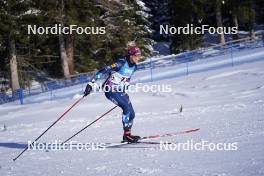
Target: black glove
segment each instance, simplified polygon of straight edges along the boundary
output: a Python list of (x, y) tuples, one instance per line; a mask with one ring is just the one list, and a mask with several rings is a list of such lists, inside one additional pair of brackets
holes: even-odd
[(92, 90), (92, 86), (88, 83), (84, 92), (84, 96), (86, 96), (90, 94)]

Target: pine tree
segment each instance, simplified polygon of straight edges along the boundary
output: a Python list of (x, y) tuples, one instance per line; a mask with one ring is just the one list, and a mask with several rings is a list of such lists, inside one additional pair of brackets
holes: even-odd
[(218, 28), (222, 29), (220, 32), (221, 32), (219, 35), (219, 43), (221, 44), (225, 44), (225, 37), (223, 31), (223, 26), (222, 17), (221, 2), (222, 4), (221, 0), (216, 0), (215, 3), (216, 18), (217, 26)]
[[(83, 63), (76, 63), (82, 60), (90, 60), (85, 57), (83, 59), (84, 53), (89, 49), (80, 47), (81, 45), (85, 45), (87, 48), (87, 43), (89, 43), (89, 37), (84, 35), (70, 34), (65, 35), (31, 35), (30, 37), (35, 39), (37, 48), (35, 49), (40, 50), (40, 53), (36, 53), (40, 58), (41, 55), (54, 56), (60, 56), (61, 60), (56, 59), (49, 57), (45, 59), (47, 63), (52, 62), (52, 66), (49, 66), (45, 68), (49, 73), (57, 77), (62, 73), (64, 77), (68, 77), (71, 75), (76, 73), (76, 71), (87, 71), (86, 69), (80, 70), (80, 65), (83, 65)], [(56, 24), (59, 24), (66, 27), (69, 27), (69, 25), (75, 25), (83, 27), (96, 25), (92, 22), (95, 18), (95, 16), (99, 16), (96, 9), (94, 1), (90, 1), (82, 0), (78, 1), (70, 0), (60, 0), (52, 1), (54, 0), (38, 1), (35, 0), (35, 8), (39, 10), (39, 12), (36, 16), (35, 24), (42, 26), (52, 26)], [(60, 64), (62, 69), (58, 73), (58, 64)], [(77, 56), (81, 58), (76, 58), (75, 55), (79, 55)], [(41, 45), (37, 44), (41, 42)], [(40, 64), (38, 67), (42, 67)], [(74, 66), (77, 64), (77, 67)]]
[(154, 31), (152, 35), (152, 38), (156, 41), (169, 41), (169, 36), (164, 34), (162, 35), (159, 33), (160, 25), (166, 25), (170, 23), (170, 18), (171, 18), (169, 9), (170, 10), (169, 6), (170, 6), (169, 0), (144, 0), (144, 2), (146, 5), (147, 9), (146, 10), (148, 14), (149, 12), (150, 18), (148, 19), (150, 24), (149, 23), (150, 28)]
[(254, 9), (254, 0), (250, 0), (243, 2), (238, 8), (238, 14), (240, 23), (244, 25), (246, 29), (250, 31), (250, 36), (253, 40), (255, 38), (254, 25), (256, 18), (256, 13)]
[[(188, 25), (186, 24), (193, 24), (194, 27), (199, 26), (201, 25), (201, 21), (202, 21), (205, 15), (204, 13), (204, 9), (205, 1), (203, 0), (196, 0), (198, 1), (190, 0), (181, 1), (179, 0), (170, 0), (170, 14), (171, 16), (170, 25), (177, 27), (184, 27)], [(195, 49), (200, 46), (201, 42), (201, 39), (202, 35), (194, 34), (176, 34), (170, 37), (172, 42), (171, 46), (171, 50), (176, 53), (188, 50), (191, 50)]]
[(24, 21), (27, 16), (27, 12), (30, 6), (30, 2), (29, 0), (21, 1), (10, 0), (8, 1), (1, 1), (0, 4), (0, 31), (2, 38), (7, 41), (3, 43), (7, 44), (5, 45), (7, 53), (6, 57), (8, 58), (9, 62), (9, 67), (11, 83), (11, 87), (13, 91), (15, 91), (20, 88), (19, 76), (18, 67), (18, 61), (16, 49), (16, 44), (17, 42), (21, 42), (25, 39), (21, 30)]
[(102, 43), (101, 48), (105, 48), (97, 52), (98, 56), (105, 57), (106, 64), (112, 62), (114, 58), (118, 57), (118, 56), (126, 54), (125, 50), (124, 50), (126, 46), (129, 41), (134, 41), (141, 47), (143, 47), (144, 54), (150, 53), (149, 52), (147, 45), (151, 44), (151, 40), (149, 38), (150, 33), (145, 24), (148, 22), (144, 18), (141, 13), (143, 9), (134, 1), (129, 1), (123, 0), (119, 1), (113, 1), (101, 0), (98, 5), (99, 5), (102, 14), (101, 16), (104, 26), (106, 26), (107, 32), (106, 36), (103, 37), (106, 38), (100, 41), (104, 41)]
[[(239, 25), (238, 18), (239, 8), (240, 4), (241, 4), (239, 0), (229, 0), (226, 2), (227, 6), (227, 10), (230, 11), (232, 20), (232, 26), (237, 27), (237, 29), (239, 29)], [(235, 40), (239, 39), (239, 38), (238, 34), (234, 34), (233, 36), (232, 34), (233, 39)]]

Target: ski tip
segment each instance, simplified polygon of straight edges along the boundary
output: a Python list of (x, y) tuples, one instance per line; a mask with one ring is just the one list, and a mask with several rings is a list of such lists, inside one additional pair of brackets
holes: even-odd
[(187, 133), (192, 132), (194, 132), (200, 130), (200, 128), (197, 128), (193, 129), (186, 131)]

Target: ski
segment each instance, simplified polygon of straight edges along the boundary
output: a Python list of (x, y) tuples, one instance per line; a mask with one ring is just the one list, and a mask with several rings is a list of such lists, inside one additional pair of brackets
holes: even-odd
[[(159, 145), (160, 143), (160, 142), (146, 141), (139, 141), (136, 143), (143, 144), (155, 144)], [(170, 142), (169, 142), (166, 144), (174, 144)]]
[[(106, 148), (113, 148), (125, 145), (132, 144), (160, 144), (160, 142), (145, 141), (145, 140), (152, 139), (156, 139), (165, 137), (178, 136), (176, 135), (186, 134), (198, 131), (201, 129), (199, 128), (196, 128), (192, 129), (181, 131), (176, 132), (172, 133), (161, 134), (148, 136), (141, 137), (138, 142), (134, 143), (125, 142), (115, 143), (106, 143)], [(169, 142), (168, 142), (168, 144), (173, 144)]]
[(164, 134), (158, 135), (160, 134), (156, 135), (146, 136), (141, 138), (140, 141), (142, 140), (151, 139), (159, 138), (168, 137), (175, 136), (179, 135), (184, 134), (195, 132), (199, 130), (200, 130), (200, 128), (197, 128), (193, 129), (182, 131), (171, 133)]
[[(145, 141), (139, 141), (135, 143), (122, 142), (118, 143), (106, 143), (105, 149), (106, 148), (117, 148), (127, 145), (134, 145), (143, 144), (158, 145), (161, 143), (159, 142)], [(168, 144), (173, 144), (169, 142)]]

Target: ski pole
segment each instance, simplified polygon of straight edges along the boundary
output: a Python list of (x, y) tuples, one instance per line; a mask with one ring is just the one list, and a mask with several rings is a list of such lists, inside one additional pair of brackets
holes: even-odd
[(115, 106), (109, 110), (96, 119), (94, 121), (87, 125), (79, 131), (67, 139), (63, 142), (60, 144), (62, 145), (67, 142), (80, 133), (93, 124), (97, 121), (99, 120), (106, 115), (116, 108), (118, 106)]
[[(37, 141), (50, 129), (60, 120), (75, 106), (84, 98), (84, 96), (79, 99), (66, 111), (55, 121), (42, 133), (32, 142), (35, 143)], [(13, 159), (13, 161), (14, 161), (20, 157), (24, 152), (28, 150), (29, 146), (27, 146), (18, 156)]]

